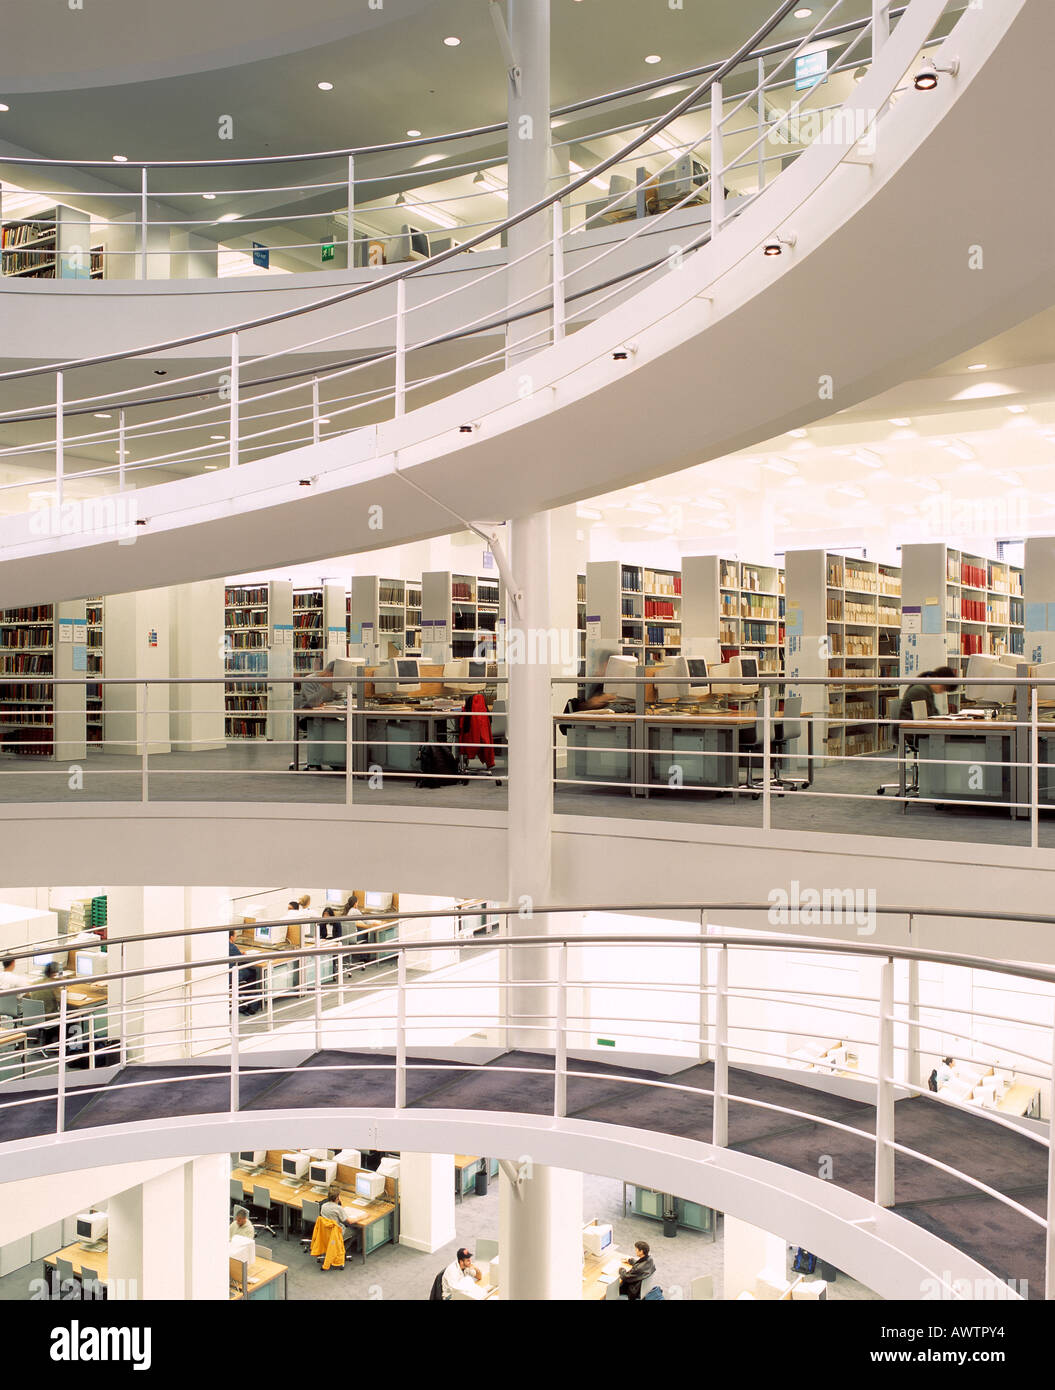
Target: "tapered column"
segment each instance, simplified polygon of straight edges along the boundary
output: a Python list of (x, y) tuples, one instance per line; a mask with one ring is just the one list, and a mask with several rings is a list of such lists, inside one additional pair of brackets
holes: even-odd
[(583, 1181), (581, 1173), (535, 1164), (523, 1159), (512, 1165), (519, 1177), (512, 1182), (504, 1165), (500, 1173), (499, 1218), (500, 1293), (503, 1300), (582, 1300), (583, 1234)]
[[(508, 94), (508, 209), (511, 214), (537, 202), (549, 191), (550, 157), (550, 0), (508, 0), (507, 12), (512, 51), (519, 67), (518, 90), (509, 79)], [(510, 231), (508, 241), (508, 304), (513, 305), (527, 294), (533, 297), (517, 308), (547, 302), (550, 282), (549, 255), (540, 250), (521, 264), (514, 265), (525, 253), (550, 244), (551, 214), (542, 213), (519, 224)], [(548, 324), (549, 315), (538, 315), (511, 325), (507, 331), (510, 363), (546, 346), (545, 338), (535, 335)]]

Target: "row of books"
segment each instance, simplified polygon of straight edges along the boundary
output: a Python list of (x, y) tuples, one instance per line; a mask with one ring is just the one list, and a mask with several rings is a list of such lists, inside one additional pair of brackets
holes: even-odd
[(644, 569), (642, 573), (642, 587), (644, 592), (662, 595), (678, 596), (682, 593), (681, 584), (681, 575), (676, 573), (654, 571), (650, 569)]
[(965, 621), (984, 623), (987, 619), (988, 606), (985, 600), (977, 600), (961, 598), (960, 605), (960, 619)]
[(0, 627), (0, 649), (11, 650), (50, 646), (53, 639), (53, 628), (49, 626), (22, 626), (16, 627), (4, 626)]
[[(379, 631), (386, 632), (401, 632), (404, 628), (404, 619), (402, 615), (398, 614), (387, 614), (381, 613), (378, 618), (378, 625)], [(471, 620), (471, 615), (461, 615), (468, 616)]]
[(452, 600), (458, 600), (466, 602), (474, 602), (473, 586), (470, 580), (464, 579), (452, 579), (451, 588), (451, 594)]
[(782, 639), (783, 630), (770, 623), (762, 623), (745, 620), (741, 625), (741, 640), (746, 643), (751, 644), (777, 645)]
[(244, 649), (258, 649), (266, 647), (266, 641), (267, 633), (265, 629), (259, 630), (228, 631), (226, 635), (226, 643), (228, 647), (235, 650)]
[(240, 587), (232, 587), (226, 589), (226, 602), (228, 607), (241, 606), (253, 606), (266, 605), (268, 601), (268, 590), (266, 586)]
[(53, 652), (23, 653), (6, 653), (0, 649), (0, 674), (53, 675)]
[(263, 719), (250, 720), (236, 717), (226, 717), (225, 722), (225, 738), (235, 739), (246, 738), (256, 738), (260, 736), (263, 725)]
[(35, 605), (33, 606), (6, 609), (0, 612), (0, 621), (6, 624), (23, 623), (49, 623), (53, 621), (53, 605)]
[(478, 587), (477, 600), (479, 604), (499, 604), (499, 590), (497, 586), (493, 585), (484, 585), (482, 582)]
[(321, 610), (322, 604), (322, 595), (320, 590), (294, 593), (292, 597), (292, 605), (295, 612), (299, 610)]
[(266, 710), (266, 702), (262, 693), (237, 695), (228, 692), (225, 696), (225, 710), (237, 712), (253, 712)]
[(402, 582), (392, 581), (379, 581), (378, 592), (379, 603), (383, 605), (402, 605), (405, 600), (405, 587)]
[(643, 588), (641, 571), (637, 567), (623, 565), (621, 569), (621, 586), (623, 590), (634, 592), (641, 592)]
[(227, 613), (226, 626), (228, 630), (239, 628), (266, 628), (268, 624), (266, 611), (259, 609), (244, 609), (240, 610), (232, 610)]
[(678, 614), (672, 601), (668, 599), (644, 598), (644, 618), (676, 618)]
[(302, 610), (294, 612), (294, 627), (299, 630), (308, 629), (322, 629), (322, 613), (320, 608), (312, 610)]
[(774, 589), (776, 576), (774, 571), (761, 571), (746, 565), (742, 567), (741, 589), (757, 592)]
[(681, 639), (680, 627), (666, 627), (662, 625), (646, 624), (646, 641), (652, 646), (679, 646)]
[(0, 703), (16, 702), (52, 701), (54, 686), (49, 682), (11, 682), (0, 687)]

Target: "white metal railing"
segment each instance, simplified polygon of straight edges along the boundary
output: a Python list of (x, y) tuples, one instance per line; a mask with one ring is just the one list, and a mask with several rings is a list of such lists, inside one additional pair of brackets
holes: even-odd
[[(886, 33), (881, 5), (874, 20), (841, 25), (838, 70), (844, 74), (868, 66), (875, 105), (853, 110), (853, 130), (839, 132), (840, 109), (824, 99), (821, 84), (804, 89), (768, 117), (768, 99), (794, 83), (795, 59), (831, 27), (847, 0), (834, 0), (799, 41), (762, 48), (767, 37), (793, 6), (783, 0), (764, 26), (666, 112), (589, 169), (569, 174), (548, 196), (429, 258), (286, 311), (117, 353), (0, 373), (0, 392), (37, 377), (51, 379), (54, 407), (7, 408), (0, 424), (20, 429), (20, 442), (0, 447), (0, 458), (40, 467), (31, 481), (0, 484), (0, 503), (17, 510), (46, 488), (31, 504), (61, 509), (71, 483), (97, 490), (151, 482), (154, 469), (192, 471), (230, 466), (373, 426), (509, 365), (509, 351), (522, 355), (561, 339), (671, 267), (671, 236), (681, 258), (704, 246), (773, 187), (772, 164), (786, 165), (832, 130), (833, 164), (822, 175), (859, 160), (856, 149), (875, 140), (891, 98), (921, 50), (934, 42), (941, 23), (964, 8), (951, 0), (914, 0), (902, 10), (888, 49), (898, 61), (872, 63)], [(219, 364), (143, 385), (141, 360), (192, 346)], [(551, 235), (514, 235), (515, 248), (496, 265), (471, 254), (546, 212), (552, 220)], [(634, 167), (632, 189), (608, 190), (588, 217), (578, 221), (577, 197), (604, 174)], [(305, 315), (315, 330), (295, 344), (255, 351), (256, 333)], [(105, 390), (76, 392), (76, 369), (119, 365), (116, 384)], [(810, 139), (769, 151), (774, 128), (811, 119)], [(665, 134), (679, 117), (708, 108), (708, 129), (696, 138)], [(457, 341), (471, 346), (453, 365), (435, 365), (428, 351)], [(293, 365), (303, 350), (338, 354), (340, 360), (321, 369)], [(68, 472), (64, 459), (77, 450), (119, 456)], [(324, 312), (339, 305), (362, 311), (362, 321), (334, 328)], [(664, 152), (639, 180), (636, 163), (658, 136)], [(426, 273), (440, 269), (472, 271), (453, 280)]]
[[(323, 1051), (372, 1051), (371, 1060), (326, 1062), (336, 1081), (379, 1072), (391, 1079), (394, 1108), (405, 1107), (409, 1074), (431, 1069), (429, 1047), (441, 1047), (447, 1076), (470, 1075), (482, 1064), (472, 1049), (489, 1045), (487, 1072), (507, 1075), (514, 1098), (517, 1077), (540, 1073), (518, 1060), (518, 1049), (552, 1055), (553, 1119), (567, 1113), (568, 1082), (618, 1078), (654, 1100), (666, 1092), (711, 1102), (710, 1142), (726, 1147), (730, 1108), (742, 1106), (850, 1135), (874, 1149), (876, 1207), (895, 1204), (895, 1157), (906, 1156), (971, 1187), (1044, 1233), (1048, 1297), (1053, 1297), (1055, 1193), (1048, 1184), (1045, 1216), (979, 1175), (898, 1140), (895, 1101), (913, 1096), (932, 1109), (935, 1138), (941, 1134), (941, 1113), (949, 1105), (1037, 1147), (1045, 1173), (1051, 1152), (1055, 969), (979, 956), (839, 940), (742, 933), (708, 924), (746, 912), (755, 920), (771, 903), (670, 903), (662, 910), (695, 920), (657, 923), (653, 932), (564, 932), (561, 913), (655, 914), (658, 904), (542, 907), (526, 922), (521, 908), (486, 908), (486, 922), (506, 924), (498, 935), (482, 938), (462, 933), (458, 924), (481, 921), (480, 904), (444, 912), (398, 913), (401, 928), (420, 918), (449, 918), (453, 931), (444, 940), (338, 940), (275, 947), (264, 954), (125, 968), (124, 950), (134, 945), (146, 960), (153, 942), (223, 938), (227, 924), (108, 939), (117, 967), (107, 972), (107, 1033), (121, 1040), (96, 1056), (96, 1078), (70, 1076), (85, 1060), (83, 1047), (73, 1047), (67, 994), (79, 981), (58, 980), (62, 1003), (23, 1078), (8, 1051), (0, 1054), (0, 1140), (7, 1116), (56, 1101), (54, 1131), (63, 1134), (73, 1079), (78, 1099), (119, 1092), (139, 1100), (128, 1118), (148, 1122), (157, 1088), (185, 1085), (227, 1067), (230, 1111), (238, 1110), (241, 1072), (278, 1079), (295, 1074), (296, 1066), (274, 1064), (269, 1039)], [(965, 1069), (1008, 1072), (1014, 1088), (1042, 1096), (1045, 1124), (1014, 1118), (1025, 1106), (1004, 1112), (997, 1081), (979, 1097), (956, 1099), (929, 1089), (924, 1074), (947, 1054), (959, 1056)], [(1006, 1015), (926, 998), (919, 979), (921, 966), (940, 966), (975, 989), (1025, 990), (1034, 1015), (1017, 1020), (1015, 1040), (1007, 1042)], [(239, 980), (241, 971), (287, 966), (290, 990), (311, 1007), (276, 1031), (277, 1016), (262, 1033), (238, 1011), (259, 991)], [(767, 1068), (787, 1080), (811, 1076), (793, 1104), (782, 1104), (745, 1093), (733, 1069)], [(1053, 926), (1055, 917), (882, 905), (875, 910), (886, 920), (950, 917)], [(836, 1072), (842, 1093), (875, 1108), (876, 1128), (823, 1114), (810, 1100)], [(788, 970), (797, 961), (815, 970), (842, 959), (857, 965), (852, 992), (835, 979), (828, 992), (798, 988)], [(162, 1077), (99, 1070), (127, 1060), (160, 1066), (179, 1057), (192, 1060)], [(190, 1025), (163, 1016), (190, 987)], [(682, 1077), (669, 1066), (680, 1059), (684, 1069), (713, 1062), (711, 1077)], [(370, 972), (362, 957), (395, 957), (395, 968)], [(355, 913), (342, 921), (346, 932), (370, 927), (372, 918)], [(619, 1040), (614, 1054), (597, 1045), (600, 1036)], [(765, 984), (766, 968), (779, 969), (781, 985)], [(12, 954), (19, 961), (40, 952), (40, 944)], [(299, 918), (285, 925), (325, 924), (325, 918)], [(437, 951), (455, 963), (429, 968)], [(603, 1074), (589, 1065), (604, 1058)]]

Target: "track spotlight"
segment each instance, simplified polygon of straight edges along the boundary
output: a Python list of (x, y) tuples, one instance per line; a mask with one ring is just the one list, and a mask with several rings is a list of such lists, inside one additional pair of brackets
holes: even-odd
[(797, 242), (796, 234), (791, 231), (781, 236), (777, 234), (766, 241), (763, 248), (763, 255), (768, 256), (780, 256), (783, 252), (783, 247), (794, 248)]
[(612, 352), (612, 357), (614, 361), (626, 361), (637, 352), (637, 343), (628, 343)]
[(459, 426), (459, 433), (472, 433), (480, 428), (480, 422), (471, 422)]
[(916, 90), (923, 91), (933, 90), (937, 87), (940, 73), (946, 73), (954, 77), (958, 74), (960, 65), (958, 59), (951, 59), (948, 64), (936, 64), (930, 57), (924, 57), (913, 79), (913, 84)]

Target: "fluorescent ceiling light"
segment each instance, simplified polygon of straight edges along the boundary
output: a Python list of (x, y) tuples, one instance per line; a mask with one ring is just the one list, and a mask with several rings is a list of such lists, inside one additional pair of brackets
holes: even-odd
[(975, 458), (975, 454), (973, 450), (960, 439), (950, 441), (947, 447), (948, 451), (956, 457), (966, 460), (971, 460)]
[(410, 138), (417, 138), (421, 136), (422, 132), (416, 129), (408, 129), (405, 134)]
[(0, 112), (6, 112), (10, 110), (10, 106), (4, 103), (0, 103)]
[(237, 220), (241, 217), (240, 213), (235, 212), (222, 215), (218, 220), (221, 222), (229, 222)]
[(995, 476), (998, 480), (1014, 487), (1022, 487), (1022, 482), (1021, 477), (1013, 471), (997, 472)]
[(1027, 407), (1017, 404), (1013, 404), (1006, 407), (1007, 411), (1010, 413), (1018, 415), (1026, 413)]
[(656, 64), (662, 61), (661, 55), (652, 54), (646, 56), (644, 60), (647, 64)]
[(320, 91), (329, 91), (333, 90), (333, 83), (325, 81), (317, 82), (317, 86)]
[(931, 492), (940, 492), (942, 489), (941, 485), (934, 479), (930, 478), (916, 478), (907, 480), (922, 489)]
[(446, 46), (453, 47), (459, 46), (461, 42), (460, 38), (453, 36), (448, 36), (443, 41)]
[(507, 196), (508, 192), (507, 187), (503, 185), (486, 173), (482, 171), (475, 176), (473, 181), (474, 185), (482, 187), (488, 191), (503, 196)]
[(226, 436), (221, 434), (215, 434), (210, 436), (210, 439), (214, 441), (222, 441), (226, 439)]
[(862, 499), (866, 496), (865, 490), (856, 485), (850, 484), (836, 486), (835, 491), (855, 498)]
[(424, 157), (416, 162), (413, 167), (420, 167), (432, 164), (441, 161), (443, 156), (439, 154), (433, 154)]
[(789, 437), (800, 439), (807, 437), (807, 431), (803, 428), (789, 430), (787, 433)]
[(671, 86), (667, 86), (649, 94), (647, 99), (650, 100), (672, 96), (682, 92), (687, 89), (685, 84), (676, 84)]
[(203, 199), (208, 200), (215, 200), (217, 194), (213, 193), (203, 193), (202, 195)]
[(320, 416), (319, 419), (319, 423), (322, 424), (330, 423), (330, 417)]
[[(589, 180), (590, 184), (606, 192), (608, 191), (608, 186), (600, 177), (596, 177)], [(582, 167), (573, 161), (569, 161), (569, 171), (576, 174), (584, 172)]]
[(417, 209), (421, 216), (434, 222), (442, 228), (449, 229), (457, 228), (461, 225), (456, 219), (431, 207)]
[(218, 469), (220, 465), (210, 464), (206, 464), (204, 467), (204, 471), (214, 471)]
[(581, 519), (599, 520), (603, 520), (603, 513), (596, 509), (588, 507), (580, 506), (576, 508), (576, 516)]
[(642, 501), (634, 504), (633, 510), (643, 513), (653, 515), (662, 515), (664, 511), (662, 507), (654, 503)]
[(127, 156), (120, 154), (114, 154), (111, 159), (115, 162), (127, 162)]
[(977, 384), (954, 394), (951, 399), (955, 401), (979, 399), (1016, 394), (1010, 387), (993, 381), (978, 382)]
[(904, 417), (891, 417), (888, 422), (893, 425), (900, 428), (908, 428), (911, 424), (911, 419)]
[(877, 454), (865, 449), (858, 449), (852, 454), (852, 458), (863, 465), (872, 468), (881, 468), (883, 465), (883, 461)]
[(969, 371), (978, 371), (987, 369), (988, 364), (983, 362), (981, 363), (969, 364), (966, 369)]
[(96, 419), (110, 419), (111, 415), (108, 413), (98, 412), (94, 413)]

